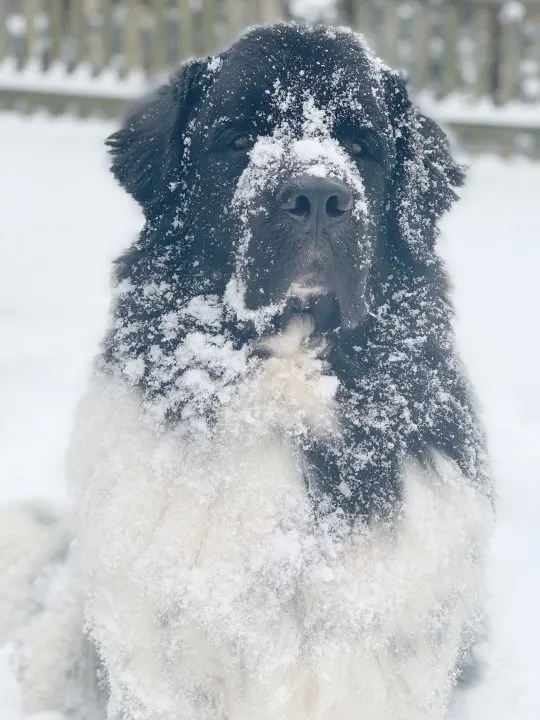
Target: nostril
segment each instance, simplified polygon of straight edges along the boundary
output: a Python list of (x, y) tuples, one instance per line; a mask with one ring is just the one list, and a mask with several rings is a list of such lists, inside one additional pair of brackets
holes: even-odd
[(334, 196), (329, 197), (326, 203), (326, 214), (331, 217), (338, 217), (342, 215), (345, 211), (339, 207), (339, 201), (337, 195), (332, 195)]
[(291, 214), (297, 217), (307, 217), (311, 210), (311, 204), (308, 197), (305, 195), (300, 194), (291, 199), (292, 200), (289, 206), (286, 208), (289, 214)]
[(352, 198), (338, 195), (332, 195), (327, 199), (325, 209), (328, 216), (334, 218), (339, 217), (351, 210), (352, 204)]

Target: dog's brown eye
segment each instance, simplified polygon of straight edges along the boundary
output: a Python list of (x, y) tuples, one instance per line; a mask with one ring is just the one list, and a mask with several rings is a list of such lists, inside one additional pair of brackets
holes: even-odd
[(254, 143), (254, 139), (251, 135), (247, 134), (243, 134), (238, 136), (232, 141), (231, 146), (234, 150), (245, 150), (253, 147)]

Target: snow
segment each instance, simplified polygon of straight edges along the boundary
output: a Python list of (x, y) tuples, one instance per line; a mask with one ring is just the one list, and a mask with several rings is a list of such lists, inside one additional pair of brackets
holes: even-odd
[(122, 81), (114, 70), (107, 70), (94, 77), (90, 66), (82, 64), (73, 72), (67, 72), (64, 66), (59, 63), (53, 66), (45, 73), (38, 67), (31, 63), (26, 66), (24, 70), (16, 70), (13, 61), (9, 58), (0, 63), (0, 90), (17, 90), (17, 92), (58, 94), (64, 96), (100, 97), (130, 100), (136, 100), (149, 89), (149, 84), (142, 72), (133, 71)]
[[(296, 140), (287, 121), (270, 135), (259, 138), (250, 153), (250, 163), (240, 178), (233, 201), (240, 208), (245, 208), (240, 220), (246, 222), (248, 213), (255, 214), (261, 210), (251, 205), (254, 198), (259, 197), (262, 191), (275, 188), (284, 166), (291, 172), (303, 173), (313, 171), (320, 176), (321, 171), (347, 182), (357, 191), (359, 198), (352, 209), (356, 217), (368, 213), (365, 201), (365, 188), (354, 164), (341, 145), (330, 136), (329, 130), (335, 122), (335, 108), (327, 108), (326, 112), (316, 107), (313, 97), (307, 92), (302, 103), (302, 136)], [(274, 101), (280, 109), (287, 108), (294, 99), (293, 93), (282, 93), (276, 83)], [(349, 100), (344, 98), (343, 105)]]
[[(0, 169), (3, 232), (0, 244), (0, 393), (0, 456), (2, 500), (43, 495), (57, 499), (64, 496), (63, 460), (75, 404), (84, 386), (88, 367), (107, 320), (109, 261), (131, 240), (141, 221), (138, 210), (105, 172), (106, 163), (101, 142), (112, 126), (101, 122), (0, 115), (3, 159)], [(540, 492), (537, 481), (540, 458), (540, 382), (538, 378), (540, 343), (536, 330), (537, 272), (540, 262), (538, 187), (540, 183), (540, 165), (520, 160), (506, 162), (490, 157), (475, 159), (464, 198), (444, 224), (445, 231), (441, 246), (455, 281), (459, 343), (483, 404), (498, 485), (499, 513), (489, 566), (491, 639), (484, 678), (455, 711), (453, 720), (536, 720), (540, 715), (540, 699), (535, 685), (540, 669), (540, 618), (536, 609), (540, 588), (540, 567), (536, 559), (540, 540)], [(17, 690), (7, 668), (7, 652), (0, 653), (0, 720), (23, 720)], [(212, 304), (188, 309), (204, 323), (214, 321)], [(58, 720), (52, 713), (33, 716), (32, 720)]]
[[(63, 476), (63, 459), (73, 408), (84, 384), (90, 359), (94, 353), (106, 321), (109, 262), (132, 238), (138, 229), (140, 220), (134, 206), (106, 172), (106, 160), (100, 144), (111, 126), (89, 121), (83, 126), (70, 119), (47, 120), (43, 117), (21, 119), (3, 114), (0, 118), (3, 160), (0, 171), (2, 200), (2, 232), (0, 244), (0, 396), (2, 400), (0, 420), (0, 458), (3, 499), (46, 493), (60, 498), (64, 495)], [(31, 450), (27, 449), (23, 427), (31, 440)]]
[(450, 95), (441, 101), (435, 99), (424, 92), (417, 99), (423, 110), (427, 113), (437, 118), (439, 122), (449, 123), (518, 129), (540, 129), (540, 114), (537, 103), (526, 103), (518, 101), (511, 101), (502, 106), (495, 106), (493, 102), (485, 98), (473, 100), (458, 93)]

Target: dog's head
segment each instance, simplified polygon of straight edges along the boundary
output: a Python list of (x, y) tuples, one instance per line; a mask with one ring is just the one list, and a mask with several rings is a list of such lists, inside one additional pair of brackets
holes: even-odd
[[(132, 112), (122, 129), (109, 138), (115, 176), (143, 207), (149, 226), (159, 231), (146, 234), (146, 242), (171, 247), (191, 274), (194, 294), (211, 293), (222, 296), (239, 321), (252, 321), (259, 331), (274, 317), (297, 311), (311, 311), (320, 329), (352, 329), (362, 323), (381, 277), (374, 277), (374, 267), (392, 266), (392, 259), (419, 264), (432, 264), (437, 220), (455, 198), (453, 187), (462, 183), (462, 172), (449, 155), (444, 133), (412, 105), (402, 79), (376, 59), (357, 35), (341, 30), (280, 25), (253, 29), (218, 57), (188, 62), (172, 80)], [(149, 250), (139, 243), (138, 252)]]

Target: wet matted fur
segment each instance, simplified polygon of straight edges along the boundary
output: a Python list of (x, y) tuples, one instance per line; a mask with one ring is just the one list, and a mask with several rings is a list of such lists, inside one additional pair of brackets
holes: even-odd
[(483, 436), (466, 376), (455, 351), (448, 280), (436, 249), (437, 221), (453, 202), (464, 173), (450, 155), (444, 133), (411, 103), (402, 79), (371, 54), (360, 36), (340, 30), (279, 25), (253, 29), (220, 56), (189, 62), (165, 85), (135, 108), (109, 142), (114, 176), (143, 207), (146, 223), (137, 241), (117, 262), (111, 321), (88, 391), (80, 406), (68, 461), (79, 530), (71, 561), (83, 571), (85, 611), (90, 635), (109, 679), (108, 717), (117, 720), (285, 720), (410, 720), (443, 718), (463, 659), (473, 641), (480, 614), (482, 562), (491, 521), (492, 494)]

